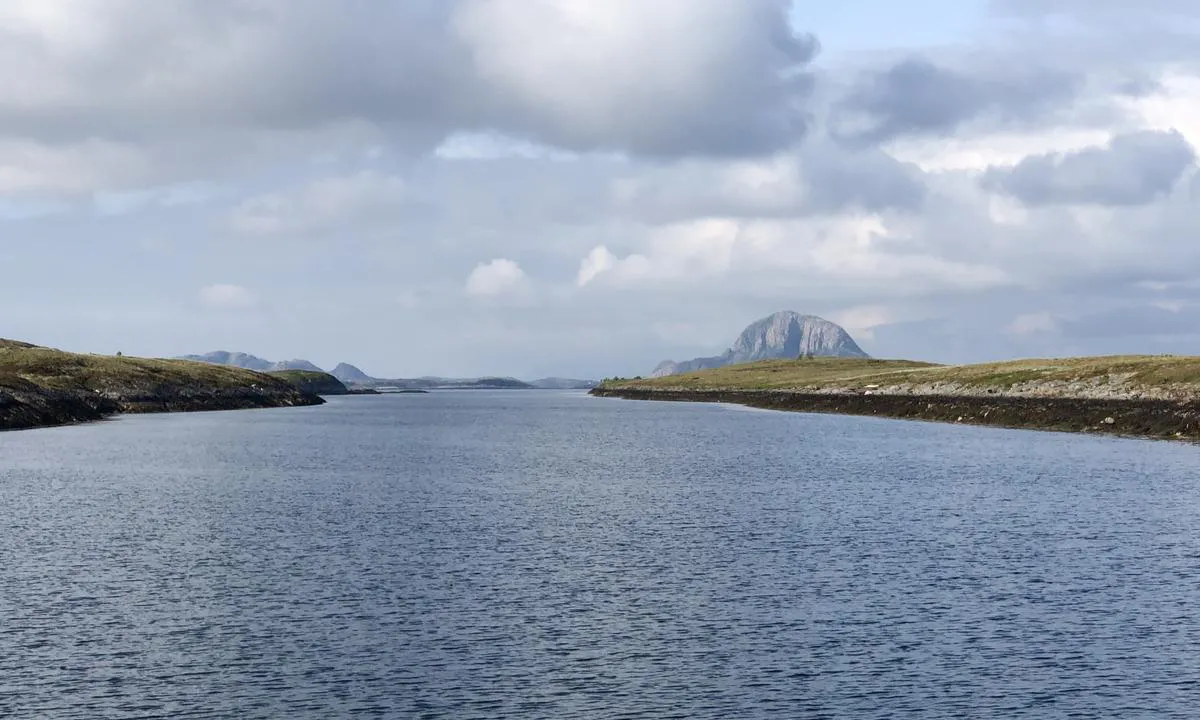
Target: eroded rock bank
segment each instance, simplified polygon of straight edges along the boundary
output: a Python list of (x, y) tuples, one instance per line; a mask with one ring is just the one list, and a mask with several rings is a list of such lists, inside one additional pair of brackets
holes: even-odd
[(996, 426), (1000, 427), (1098, 433), (1164, 439), (1200, 440), (1200, 402), (1189, 400), (1098, 398), (914, 395), (775, 391), (691, 391), (601, 387), (590, 392), (595, 396), (658, 401), (731, 403), (758, 408), (788, 411), (838, 414)]
[(0, 383), (0, 430), (9, 430), (61, 425), (98, 420), (119, 411), (119, 405), (113, 401), (99, 396), (87, 396), (67, 391), (56, 391), (38, 387), (31, 383), (13, 378)]

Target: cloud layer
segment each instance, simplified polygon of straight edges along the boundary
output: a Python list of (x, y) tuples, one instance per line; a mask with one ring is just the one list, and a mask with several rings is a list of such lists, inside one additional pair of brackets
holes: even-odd
[(0, 333), (77, 349), (173, 354), (221, 349), (367, 365), (382, 374), (610, 375), (643, 373), (662, 359), (720, 351), (748, 321), (780, 308), (816, 313), (844, 322), (873, 354), (949, 361), (1088, 352), (1198, 352), (1190, 321), (1198, 311), (1200, 87), (1193, 4), (1159, 0), (1141, 3), (993, 0), (972, 44), (866, 51), (819, 54), (819, 10), (779, 0), (350, 0), (11, 0), (0, 10), (0, 266), (19, 269), (0, 288)]

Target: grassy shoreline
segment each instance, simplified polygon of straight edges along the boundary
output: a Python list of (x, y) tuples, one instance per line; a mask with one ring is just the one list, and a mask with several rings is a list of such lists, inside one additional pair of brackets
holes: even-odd
[(1200, 358), (1168, 356), (1116, 356), (1093, 358), (1042, 359), (958, 366), (888, 360), (824, 359), (762, 362), (662, 378), (607, 381), (591, 393), (596, 396), (643, 400), (727, 402), (768, 409), (869, 416), (1030, 429), (1101, 433), (1146, 438), (1200, 440)]
[(122, 413), (185, 412), (320, 405), (324, 400), (300, 389), (283, 379), (243, 369), (185, 361), (77, 354), (0, 339), (0, 430), (26, 429), (92, 421)]

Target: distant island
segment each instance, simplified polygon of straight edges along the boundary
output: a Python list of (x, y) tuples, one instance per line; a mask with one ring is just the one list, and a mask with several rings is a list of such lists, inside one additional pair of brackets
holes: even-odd
[(186, 361), (70, 353), (17, 341), (0, 339), (0, 430), (21, 429), (96, 420), (118, 413), (139, 413), (309, 406), (324, 403), (320, 396), (277, 376), (230, 366), (219, 366)]
[(452, 378), (435, 376), (415, 378), (379, 378), (371, 376), (352, 364), (341, 362), (327, 373), (311, 362), (301, 359), (273, 362), (245, 352), (217, 351), (203, 354), (181, 356), (179, 359), (219, 365), (227, 365), (264, 372), (278, 373), (295, 372), (319, 373), (326, 374), (340, 381), (347, 391), (338, 394), (362, 394), (365, 389), (392, 388), (404, 390), (497, 389), (528, 389), (587, 390), (597, 386), (599, 381), (561, 378), (545, 378), (528, 382), (509, 377)]
[[(867, 357), (842, 329), (819, 322), (804, 322), (799, 314), (784, 312), (751, 324), (718, 367), (707, 367), (703, 361), (696, 370), (642, 379), (610, 378), (590, 392), (595, 396), (645, 400), (733, 403), (768, 409), (874, 416), (1022, 428), (1101, 433), (1169, 439), (1200, 440), (1200, 357), (1154, 356), (1123, 356), (1025, 360), (956, 366), (904, 360), (878, 360)], [(762, 355), (785, 359), (761, 360)]]

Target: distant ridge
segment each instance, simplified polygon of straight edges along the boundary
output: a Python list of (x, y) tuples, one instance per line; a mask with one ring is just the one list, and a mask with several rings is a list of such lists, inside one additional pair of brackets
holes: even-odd
[[(371, 376), (356, 366), (343, 362), (327, 373), (349, 388), (397, 387), (403, 389), (590, 389), (599, 384), (595, 381), (559, 378), (547, 378), (531, 383), (509, 377), (452, 378), (433, 376), (417, 378), (378, 378)], [(301, 371), (312, 373), (325, 373), (326, 371), (307, 360), (299, 359), (275, 362), (244, 352), (216, 351), (203, 354), (181, 356), (177, 358), (217, 365), (227, 365), (263, 372)]]
[(339, 380), (347, 384), (367, 384), (371, 382), (373, 378), (357, 367), (346, 363), (339, 363), (330, 373)]
[(798, 358), (802, 356), (864, 358), (869, 357), (857, 344), (845, 329), (836, 324), (819, 317), (790, 311), (780, 311), (754, 322), (743, 331), (729, 350), (718, 356), (698, 358), (682, 362), (665, 361), (657, 366), (651, 376), (660, 377), (762, 360)]
[(275, 363), (253, 355), (241, 352), (216, 351), (200, 355), (185, 355), (178, 359), (182, 359), (218, 365), (228, 365), (263, 372), (271, 370)]
[(325, 372), (320, 368), (307, 360), (297, 359), (277, 362), (273, 362), (248, 353), (223, 351), (216, 351), (200, 355), (187, 355), (177, 358), (181, 359), (217, 365), (225, 365), (263, 372), (275, 372), (289, 370), (298, 370), (312, 372)]

